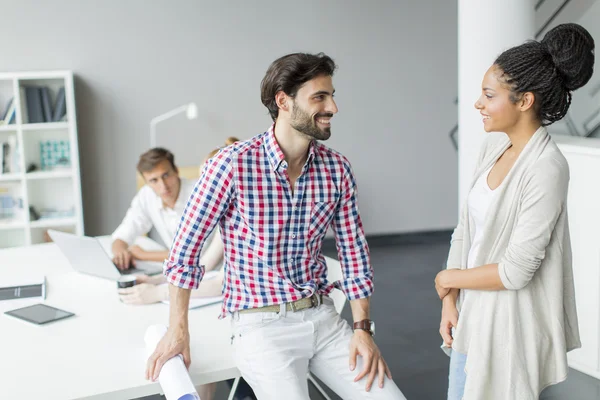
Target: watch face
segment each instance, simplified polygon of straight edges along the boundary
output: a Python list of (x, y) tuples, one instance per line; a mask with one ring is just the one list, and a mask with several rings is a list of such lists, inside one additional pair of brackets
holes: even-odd
[(375, 336), (375, 325), (374, 321), (370, 321), (370, 330), (372, 335)]

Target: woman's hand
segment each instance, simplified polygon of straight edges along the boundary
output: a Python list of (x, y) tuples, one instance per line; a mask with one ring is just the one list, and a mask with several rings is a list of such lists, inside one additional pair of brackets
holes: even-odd
[(458, 322), (458, 318), (459, 314), (454, 300), (449, 297), (442, 301), (442, 313), (440, 327), (439, 331), (442, 338), (446, 347), (451, 347), (452, 343), (453, 343), (452, 328), (456, 328)]

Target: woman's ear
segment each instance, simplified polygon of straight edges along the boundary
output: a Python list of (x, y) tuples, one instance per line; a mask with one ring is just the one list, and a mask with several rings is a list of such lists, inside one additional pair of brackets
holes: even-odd
[(535, 101), (535, 95), (531, 92), (525, 92), (521, 97), (519, 101), (519, 107), (522, 112), (532, 109)]

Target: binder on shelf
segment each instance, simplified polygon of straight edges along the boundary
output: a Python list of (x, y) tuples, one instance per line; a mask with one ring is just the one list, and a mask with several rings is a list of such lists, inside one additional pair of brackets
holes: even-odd
[(12, 106), (14, 108), (13, 104), (14, 100), (14, 97), (11, 97), (9, 101), (7, 103), (4, 112), (3, 112), (1, 117), (0, 120), (5, 121), (7, 121), (7, 117)]
[(6, 110), (4, 114), (2, 119), (0, 121), (0, 125), (4, 125), (13, 124), (15, 123), (16, 113), (16, 106), (14, 102), (15, 101), (11, 99), (11, 101)]
[(40, 90), (42, 103), (44, 122), (52, 122), (52, 111), (50, 107), (50, 98), (49, 91), (47, 87), (40, 87)]
[(26, 86), (25, 90), (27, 109), (28, 119), (28, 123), (44, 123), (44, 114), (43, 110), (42, 101), (41, 88), (30, 86)]
[(66, 109), (65, 88), (61, 87), (58, 92), (54, 106), (54, 111), (52, 119), (53, 122), (57, 122), (61, 121), (66, 114)]
[(28, 123), (29, 118), (28, 115), (27, 109), (26, 94), (25, 87), (20, 87), (20, 100), (21, 108), (20, 106), (21, 118), (21, 123), (24, 124)]
[(11, 108), (7, 117), (7, 124), (15, 124), (16, 120), (16, 107), (13, 101), (13, 104)]

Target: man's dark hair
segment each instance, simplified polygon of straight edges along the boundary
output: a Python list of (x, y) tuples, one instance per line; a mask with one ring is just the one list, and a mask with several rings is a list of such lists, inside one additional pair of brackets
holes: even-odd
[(322, 52), (316, 55), (305, 53), (293, 53), (282, 57), (274, 61), (269, 67), (261, 83), (261, 101), (266, 106), (274, 122), (277, 119), (279, 110), (275, 100), (275, 95), (280, 91), (282, 91), (291, 97), (295, 97), (300, 87), (308, 81), (318, 76), (333, 76), (336, 66), (333, 60)]
[(149, 172), (155, 168), (158, 164), (166, 160), (170, 163), (173, 169), (177, 171), (174, 161), (174, 155), (168, 150), (160, 147), (156, 147), (149, 150), (142, 154), (139, 159), (137, 166), (137, 170), (143, 175), (144, 172)]
[(512, 93), (511, 100), (515, 103), (521, 98), (522, 93), (531, 92), (535, 95), (534, 109), (541, 124), (545, 127), (563, 118), (566, 114), (571, 103), (572, 96), (571, 92), (581, 87), (587, 83), (593, 74), (594, 56), (594, 40), (587, 30), (581, 26), (573, 23), (559, 25), (547, 32), (541, 41), (530, 41), (505, 51), (496, 59), (495, 63), (501, 70), (501, 81), (508, 85)]

